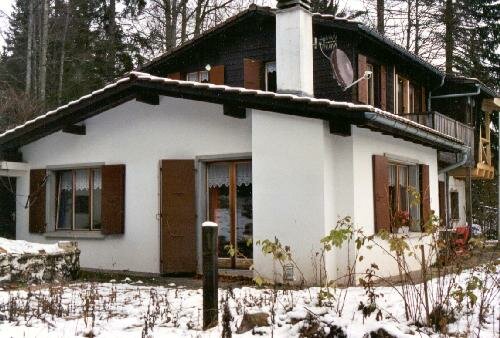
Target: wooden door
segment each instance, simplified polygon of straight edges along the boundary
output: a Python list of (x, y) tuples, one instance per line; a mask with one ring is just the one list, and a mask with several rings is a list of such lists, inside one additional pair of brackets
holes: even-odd
[(161, 269), (162, 273), (174, 274), (188, 274), (195, 273), (197, 264), (196, 239), (195, 173), (194, 160), (161, 160)]

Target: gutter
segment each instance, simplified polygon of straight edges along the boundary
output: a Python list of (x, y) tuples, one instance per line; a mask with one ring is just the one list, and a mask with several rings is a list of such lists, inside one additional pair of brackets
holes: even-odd
[(464, 154), (469, 153), (470, 149), (469, 147), (463, 144), (442, 138), (429, 132), (402, 122), (388, 118), (379, 114), (375, 112), (364, 112), (363, 114), (365, 119), (379, 124), (394, 128), (406, 133), (426, 140), (440, 145), (445, 148), (451, 149), (455, 152), (459, 152)]
[(463, 97), (476, 96), (480, 94), (481, 90), (480, 86), (477, 84), (475, 85), (477, 89), (475, 92), (465, 93), (450, 94), (442, 95), (435, 96), (429, 95), (429, 99), (451, 98), (459, 97)]

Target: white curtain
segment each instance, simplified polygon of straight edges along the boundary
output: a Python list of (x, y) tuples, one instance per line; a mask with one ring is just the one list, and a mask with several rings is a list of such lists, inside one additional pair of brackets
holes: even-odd
[[(76, 170), (75, 179), (75, 184), (76, 190), (80, 190), (80, 191), (89, 189), (89, 172), (86, 168), (85, 170)], [(69, 171), (66, 175), (61, 176), (61, 189), (66, 191), (72, 190), (73, 186), (72, 179), (67, 179), (73, 175)], [(102, 181), (101, 176), (101, 170), (93, 170), (94, 177), (93, 188), (96, 190), (100, 190), (102, 185), (101, 182)]]
[[(218, 163), (208, 165), (208, 177), (207, 179), (209, 188), (225, 186), (229, 186), (230, 179), (229, 178), (229, 165), (226, 163)], [(243, 163), (238, 163), (236, 171), (237, 176), (236, 178), (238, 187), (243, 185), (248, 186), (252, 183), (252, 167), (250, 162)]]

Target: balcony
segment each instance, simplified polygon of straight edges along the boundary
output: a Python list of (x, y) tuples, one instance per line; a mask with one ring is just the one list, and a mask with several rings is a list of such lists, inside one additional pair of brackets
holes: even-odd
[[(475, 144), (475, 129), (472, 127), (437, 112), (421, 112), (423, 113), (408, 114), (403, 116), (413, 121), (434, 129), (444, 134), (454, 137), (458, 139), (471, 148), (471, 153), (469, 157), (469, 164), (474, 165), (471, 169), (471, 177), (474, 179), (492, 179), (494, 175), (494, 169), (492, 165), (489, 128), (481, 128), (479, 140)], [(467, 172), (465, 167), (460, 167), (449, 173), (456, 178), (465, 179)], [(440, 154), (440, 160), (451, 161), (455, 161), (454, 155), (446, 154)], [(488, 118), (485, 125), (489, 126), (489, 120)]]

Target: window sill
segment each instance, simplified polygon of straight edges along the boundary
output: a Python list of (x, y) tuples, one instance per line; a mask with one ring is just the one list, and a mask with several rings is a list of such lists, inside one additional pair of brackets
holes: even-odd
[(47, 238), (56, 238), (77, 239), (104, 239), (105, 237), (101, 232), (95, 231), (51, 231), (53, 232), (48, 232), (43, 235)]

